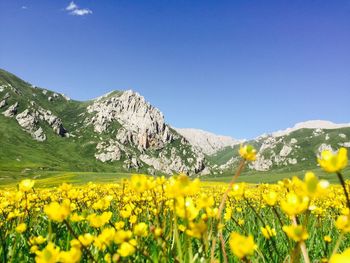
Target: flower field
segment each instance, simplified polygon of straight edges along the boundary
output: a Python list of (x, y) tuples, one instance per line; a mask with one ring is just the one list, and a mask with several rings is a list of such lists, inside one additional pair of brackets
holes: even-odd
[(180, 175), (169, 178), (134, 175), (128, 180), (123, 180), (117, 184), (101, 184), (89, 183), (83, 186), (64, 184), (56, 188), (36, 188), (33, 180), (24, 180), (15, 188), (1, 189), (0, 194), (0, 262), (333, 262), (350, 262), (350, 238), (350, 217), (348, 187), (341, 172), (347, 165), (347, 150), (343, 148), (336, 153), (324, 151), (318, 160), (321, 168), (339, 177), (340, 185), (330, 185), (327, 181), (319, 180), (314, 173), (307, 172), (302, 180), (298, 178), (286, 179), (275, 184), (264, 184), (254, 185), (234, 182), (246, 163), (255, 159), (255, 149), (249, 146), (240, 148), (242, 161), (230, 184), (205, 182)]

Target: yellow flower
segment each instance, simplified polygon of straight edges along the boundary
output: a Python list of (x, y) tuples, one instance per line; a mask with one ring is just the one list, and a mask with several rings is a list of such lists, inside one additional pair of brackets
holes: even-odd
[(114, 238), (114, 243), (119, 244), (120, 244), (127, 241), (131, 239), (132, 235), (132, 232), (130, 230), (124, 231), (126, 230), (119, 230), (115, 233)]
[(244, 219), (239, 219), (238, 221), (238, 225), (241, 226), (243, 226), (245, 222)]
[(27, 227), (25, 223), (23, 223), (19, 224), (16, 228), (16, 232), (21, 233), (25, 232), (27, 228)]
[(59, 261), (60, 252), (60, 248), (55, 246), (54, 244), (50, 242), (42, 251), (36, 251), (36, 257), (35, 259), (36, 263), (54, 263)]
[(79, 240), (85, 247), (90, 245), (93, 241), (94, 240), (94, 236), (89, 233), (85, 233), (87, 234), (81, 235), (78, 237)]
[(193, 237), (200, 239), (202, 236), (207, 230), (207, 224), (205, 222), (201, 221), (197, 223), (190, 222), (189, 224), (189, 228), (190, 229), (186, 230), (186, 234)]
[(30, 251), (31, 254), (35, 254), (39, 249), (40, 248), (36, 245), (32, 245), (34, 246), (31, 246)]
[(233, 184), (231, 191), (229, 192), (229, 196), (231, 197), (235, 197), (237, 199), (242, 198), (244, 195), (246, 188), (246, 183), (235, 183), (237, 184)]
[(146, 224), (142, 222), (138, 224), (134, 227), (134, 232), (135, 236), (138, 236), (143, 237), (147, 236), (148, 232), (148, 228), (147, 224)]
[(309, 235), (304, 227), (300, 225), (292, 225), (290, 226), (283, 226), (283, 230), (288, 236), (288, 237), (292, 239), (296, 242), (304, 241), (304, 240), (308, 239)]
[(94, 241), (94, 245), (100, 249), (100, 250), (104, 250), (110, 243), (114, 241), (115, 236), (115, 232), (116, 233), (114, 228), (106, 228), (104, 229), (103, 229), (101, 234), (96, 237)]
[(78, 222), (83, 220), (85, 219), (84, 216), (80, 215), (76, 214), (78, 213), (73, 213), (70, 217), (70, 221), (74, 222)]
[(69, 251), (64, 251), (60, 252), (59, 257), (59, 262), (66, 263), (73, 263), (80, 262), (81, 256), (82, 254), (80, 249), (76, 247), (72, 247)]
[(97, 228), (101, 227), (107, 223), (108, 223), (112, 216), (112, 212), (108, 211), (110, 212), (104, 212), (100, 215), (96, 215), (95, 213), (88, 216), (87, 219), (92, 227)]
[(33, 188), (35, 181), (30, 179), (24, 179), (26, 180), (22, 180), (19, 184), (19, 190), (23, 192), (27, 192), (31, 190)]
[(154, 230), (154, 234), (156, 237), (160, 237), (163, 233), (163, 230), (160, 228), (155, 228)]
[(110, 204), (113, 199), (113, 196), (109, 195), (99, 200), (95, 203), (93, 204), (92, 208), (96, 210), (107, 210), (109, 208)]
[(276, 232), (275, 229), (270, 227), (271, 226), (267, 226), (265, 227), (261, 227), (261, 230), (263, 235), (266, 239), (270, 239), (271, 237), (276, 236)]
[(234, 255), (241, 259), (253, 254), (257, 246), (254, 242), (253, 238), (250, 234), (248, 237), (240, 235), (240, 234), (236, 232), (232, 232), (230, 236), (229, 243), (231, 249)]
[(29, 240), (32, 245), (39, 245), (44, 243), (45, 241), (46, 243), (46, 238), (42, 237), (44, 236), (39, 235), (38, 237), (31, 237), (30, 240)]
[(213, 206), (215, 202), (213, 196), (209, 196), (205, 194), (202, 194), (197, 201), (197, 206), (199, 209), (204, 208), (209, 208)]
[(286, 199), (281, 201), (281, 208), (284, 212), (290, 216), (293, 216), (301, 213), (305, 211), (308, 207), (309, 202), (309, 198), (305, 196), (300, 196), (292, 192), (287, 194)]
[(178, 226), (178, 228), (181, 232), (185, 232), (186, 230), (186, 226), (185, 226), (181, 224)]
[(178, 216), (182, 218), (186, 218), (190, 220), (192, 220), (196, 218), (199, 212), (199, 209), (196, 207), (195, 206), (192, 198), (188, 197), (186, 198), (177, 198), (176, 201), (176, 212)]
[(345, 263), (350, 262), (350, 248), (347, 248), (343, 253), (339, 254), (335, 254), (330, 258), (329, 263)]
[(104, 259), (106, 263), (110, 263), (111, 261), (111, 254), (107, 253), (104, 257)]
[(242, 146), (241, 144), (239, 151), (240, 156), (244, 159), (248, 161), (252, 161), (256, 160), (256, 150), (252, 145), (248, 145)]
[(231, 207), (227, 207), (225, 211), (224, 218), (225, 222), (227, 222), (231, 220), (232, 214), (232, 209)]
[(346, 167), (348, 162), (347, 149), (343, 147), (339, 149), (338, 153), (334, 154), (331, 151), (327, 150), (322, 151), (321, 156), (318, 160), (319, 165), (327, 172), (333, 173), (334, 172), (338, 172), (345, 168)]
[(115, 228), (118, 230), (122, 229), (123, 227), (124, 229), (125, 223), (122, 221), (117, 222), (115, 224)]
[(263, 198), (266, 203), (270, 206), (274, 206), (276, 204), (277, 200), (277, 193), (274, 191), (269, 191), (267, 194), (263, 195)]
[(127, 257), (135, 253), (136, 250), (134, 246), (128, 242), (123, 242), (120, 247), (117, 251), (120, 255), (120, 256), (125, 257)]
[(327, 236), (324, 236), (324, 241), (328, 243), (329, 243), (333, 240), (332, 239), (329, 235), (325, 235)]
[(145, 175), (141, 174), (136, 174), (131, 176), (130, 184), (131, 188), (137, 192), (141, 193), (152, 188), (154, 185), (154, 184), (151, 178), (149, 178)]
[(45, 213), (48, 215), (49, 219), (53, 220), (54, 221), (61, 222), (67, 218), (70, 213), (70, 206), (69, 202), (65, 201), (61, 206), (58, 202), (52, 202), (44, 208)]
[(123, 210), (120, 211), (120, 215), (124, 218), (128, 218), (130, 217), (132, 212), (132, 208), (131, 205), (126, 205)]
[(343, 231), (345, 233), (349, 233), (350, 231), (350, 220), (349, 215), (340, 215), (337, 219), (335, 224), (338, 229)]
[(319, 180), (313, 172), (308, 172), (305, 174), (303, 187), (305, 192), (308, 196), (313, 197), (317, 195), (322, 194), (329, 186), (329, 182), (325, 180)]
[(136, 215), (132, 215), (131, 217), (130, 215), (129, 221), (132, 225), (133, 224), (137, 222), (137, 216)]
[(180, 174), (180, 175), (173, 177), (172, 177), (168, 180), (168, 184), (164, 186), (166, 186), (166, 191), (169, 197), (172, 198), (184, 196), (188, 195), (192, 195), (198, 192), (199, 190), (200, 185), (200, 181), (198, 178), (191, 181), (189, 177), (188, 176), (184, 174)]

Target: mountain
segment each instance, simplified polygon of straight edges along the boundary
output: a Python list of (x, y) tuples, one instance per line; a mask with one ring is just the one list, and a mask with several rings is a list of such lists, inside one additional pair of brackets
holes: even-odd
[[(0, 171), (10, 171), (19, 172), (43, 170), (50, 171), (136, 172), (142, 172), (150, 174), (163, 174), (184, 173), (192, 175), (222, 174), (230, 171), (237, 166), (239, 161), (238, 148), (243, 141), (226, 136), (221, 136), (197, 129), (184, 129), (174, 128), (167, 124), (161, 111), (150, 104), (143, 96), (133, 91), (113, 91), (95, 99), (84, 102), (73, 100), (62, 94), (32, 85), (4, 70), (0, 70)], [(258, 149), (257, 160), (247, 166), (251, 171), (262, 171), (279, 170), (295, 171), (314, 168), (316, 164), (315, 157), (323, 149), (336, 150), (341, 146), (350, 148), (350, 124), (335, 124), (331, 122), (318, 120), (298, 123), (294, 127), (264, 135), (244, 142), (254, 145)]]
[(241, 143), (245, 140), (237, 140), (231, 137), (218, 135), (205, 131), (199, 129), (187, 128), (174, 128), (176, 131), (188, 140), (190, 144), (199, 149), (205, 154), (210, 155), (214, 154), (218, 151), (226, 147), (236, 145)]
[(0, 70), (0, 142), (1, 146), (0, 157), (0, 170), (15, 169), (34, 169), (84, 171), (140, 171), (152, 174), (159, 172), (169, 174), (181, 172), (191, 174), (208, 173), (204, 154), (191, 145), (186, 139), (165, 123), (163, 114), (149, 103), (139, 94), (133, 91), (114, 91), (93, 100), (82, 102), (72, 100), (62, 94), (34, 86), (3, 70)]
[(302, 129), (337, 129), (346, 127), (350, 127), (350, 123), (336, 124), (332, 122), (328, 121), (320, 120), (312, 120), (308, 121), (302, 122), (295, 124), (295, 126), (294, 127), (283, 130), (277, 131), (272, 133), (271, 135), (275, 137), (279, 137), (285, 135), (287, 135), (294, 131), (296, 131)]
[[(251, 170), (262, 171), (276, 170), (276, 169), (292, 171), (311, 169), (316, 166), (316, 157), (322, 150), (327, 149), (335, 151), (340, 147), (350, 147), (350, 124), (336, 124), (328, 121), (316, 120), (298, 123), (294, 127), (268, 134), (264, 134), (252, 140), (246, 142), (253, 145), (258, 149), (257, 160), (250, 164), (249, 167)], [(239, 161), (237, 151), (239, 146), (229, 146), (208, 157), (209, 162), (213, 170), (219, 173), (228, 169), (231, 169), (237, 165)]]

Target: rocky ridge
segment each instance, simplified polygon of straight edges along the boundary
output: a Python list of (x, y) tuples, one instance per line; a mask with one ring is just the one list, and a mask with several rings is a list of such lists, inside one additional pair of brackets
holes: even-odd
[(205, 154), (209, 155), (213, 154), (222, 149), (228, 146), (233, 146), (241, 143), (245, 140), (237, 140), (231, 137), (218, 135), (205, 131), (199, 129), (185, 128), (174, 128), (177, 132), (183, 136), (188, 140), (190, 144), (199, 149)]
[[(300, 123), (291, 128), (269, 134), (264, 134), (248, 142), (256, 147), (258, 151), (256, 160), (248, 165), (251, 170), (262, 171), (269, 171), (273, 169), (300, 169), (300, 167), (306, 167), (311, 164), (317, 165), (315, 156), (320, 154), (325, 149), (333, 151), (341, 146), (350, 148), (350, 125), (346, 124), (337, 124), (327, 121), (321, 121), (317, 120)], [(232, 157), (219, 166), (214, 166), (218, 173), (226, 169), (230, 169), (238, 164), (239, 160), (236, 156), (235, 152), (237, 152), (238, 146), (236, 148), (232, 147), (227, 149), (218, 155), (227, 154), (227, 151), (232, 151)]]
[[(166, 124), (162, 113), (148, 102), (138, 93), (131, 90), (121, 92), (112, 92), (93, 100), (92, 104), (87, 107), (87, 116), (84, 122), (86, 127), (92, 126), (94, 131), (99, 134), (106, 133), (109, 127), (116, 123), (121, 125), (113, 138), (99, 143), (96, 147), (97, 151), (95, 157), (103, 162), (112, 161), (119, 161), (123, 156), (127, 159), (124, 162), (124, 167), (131, 167), (138, 169), (146, 165), (156, 170), (171, 174), (174, 172), (192, 174), (203, 172), (205, 165), (204, 155), (195, 149), (185, 140), (184, 140)], [(174, 140), (180, 141), (180, 148), (172, 147), (168, 148)], [(186, 154), (191, 154), (191, 157), (197, 162), (187, 162)], [(182, 146), (190, 149), (181, 151)], [(134, 146), (133, 150), (130, 146)]]

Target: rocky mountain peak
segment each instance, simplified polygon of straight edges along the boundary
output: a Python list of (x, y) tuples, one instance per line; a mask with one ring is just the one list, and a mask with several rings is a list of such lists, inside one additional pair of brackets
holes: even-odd
[(228, 146), (233, 146), (239, 144), (244, 140), (238, 140), (228, 136), (217, 135), (209, 132), (198, 129), (188, 128), (174, 128), (177, 132), (188, 140), (190, 144), (201, 150), (204, 153), (209, 155), (213, 154), (222, 149)]
[(302, 122), (295, 124), (292, 128), (288, 128), (284, 130), (280, 130), (272, 133), (272, 136), (277, 137), (283, 136), (300, 129), (335, 129), (347, 127), (350, 127), (350, 123), (347, 123), (337, 124), (330, 121), (320, 120), (311, 120), (303, 122)]
[(145, 149), (151, 146), (158, 148), (171, 139), (169, 132), (169, 128), (166, 127), (163, 114), (156, 108), (146, 101), (145, 98), (138, 93), (131, 90), (129, 90), (122, 92), (113, 92), (105, 95), (94, 100), (92, 104), (87, 107), (87, 112), (93, 116), (86, 119), (88, 125), (92, 124), (96, 133), (104, 133), (113, 122), (118, 122), (123, 127), (124, 133), (130, 133), (137, 139), (134, 139), (138, 145)]

